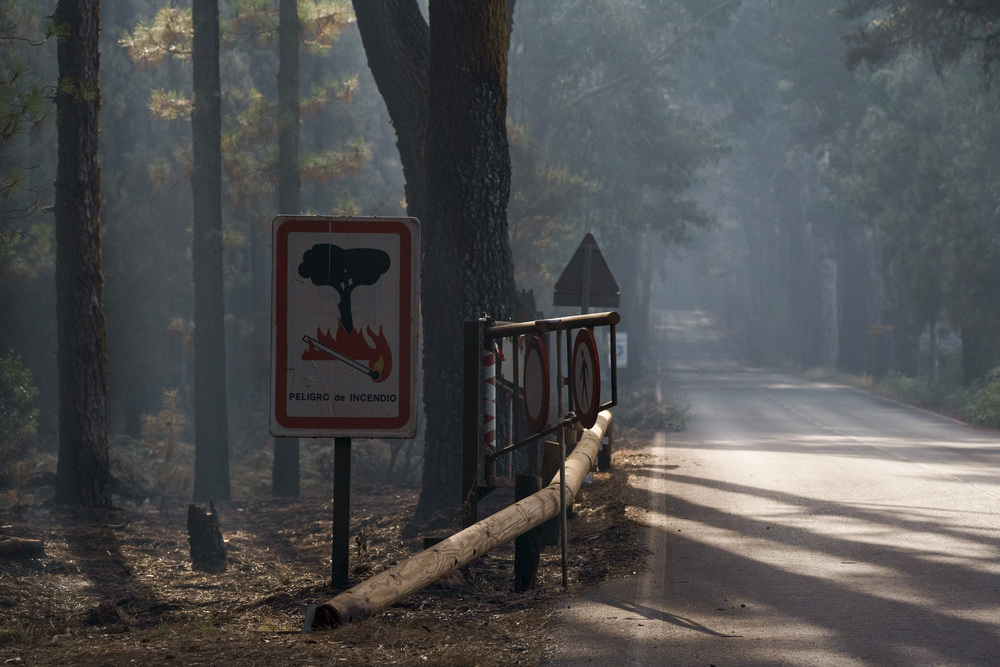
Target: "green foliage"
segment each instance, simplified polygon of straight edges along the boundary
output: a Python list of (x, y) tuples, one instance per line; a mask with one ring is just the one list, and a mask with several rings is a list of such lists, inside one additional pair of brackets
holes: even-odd
[(966, 414), (971, 422), (979, 426), (994, 428), (1000, 428), (1000, 367), (991, 370), (973, 391), (966, 407)]
[[(1000, 137), (996, 125), (1000, 99), (982, 86), (978, 58), (953, 59), (945, 76), (919, 50), (898, 48), (891, 63), (878, 70), (844, 68), (841, 35), (855, 28), (865, 34), (902, 19), (891, 11), (926, 13), (934, 5), (942, 31), (954, 30), (955, 24), (946, 25), (963, 4), (936, 1), (861, 0), (839, 4), (866, 8), (847, 23), (820, 0), (804, 0), (790, 4), (743, 3), (731, 29), (703, 61), (692, 63), (692, 89), (731, 137), (732, 153), (724, 157), (704, 193), (720, 223), (704, 273), (719, 276), (717, 299), (730, 324), (744, 334), (756, 359), (785, 355), (804, 366), (837, 364), (854, 372), (871, 372), (872, 354), (865, 332), (869, 323), (891, 321), (898, 326), (893, 361), (906, 374), (916, 374), (920, 330), (941, 323), (961, 333), (967, 348), (978, 347), (984, 364), (994, 364), (996, 332), (1000, 326), (1000, 247), (996, 242)], [(839, 358), (819, 357), (821, 336), (839, 344)], [(835, 284), (817, 280), (822, 266), (836, 265)], [(996, 3), (978, 3), (969, 13), (996, 11)], [(818, 307), (831, 293), (836, 300), (832, 309)], [(887, 10), (888, 14), (866, 14), (870, 9)]]
[(613, 409), (616, 423), (625, 427), (647, 432), (663, 431), (678, 432), (686, 430), (688, 407), (679, 405), (671, 400), (658, 398), (655, 390), (651, 388), (644, 388), (629, 392), (619, 399), (618, 405)]
[(133, 494), (158, 494), (163, 497), (189, 494), (192, 488), (194, 448), (183, 437), (186, 420), (178, 402), (179, 389), (163, 391), (163, 407), (158, 413), (143, 416), (141, 437), (138, 441), (125, 437), (118, 437), (110, 446), (112, 474), (122, 487)]
[(890, 373), (880, 380), (875, 386), (877, 392), (902, 402), (935, 411), (956, 415), (962, 415), (969, 395), (968, 390), (958, 385), (919, 378), (906, 377), (897, 373)]
[(554, 161), (599, 187), (586, 201), (586, 207), (573, 207), (588, 230), (605, 232), (605, 238), (633, 238), (643, 228), (653, 229), (671, 241), (684, 241), (688, 226), (705, 226), (710, 218), (684, 196), (697, 181), (696, 171), (721, 156), (723, 146), (710, 127), (682, 109), (678, 100), (677, 69), (684, 54), (698, 41), (727, 20), (730, 8), (701, 2), (625, 2), (604, 0), (584, 3), (566, 2), (531, 4), (518, 8), (519, 28), (512, 33), (511, 78), (511, 114), (516, 122), (530, 130), (543, 150)]
[(840, 177), (836, 190), (845, 204), (873, 227), (883, 257), (886, 295), (891, 306), (910, 315), (922, 326), (944, 321), (963, 332), (970, 346), (976, 331), (994, 331), (1000, 312), (1000, 251), (995, 242), (996, 184), (1000, 166), (995, 157), (1000, 141), (995, 125), (1000, 106), (997, 95), (981, 88), (970, 70), (971, 63), (955, 69), (947, 79), (936, 76), (931, 67), (912, 51), (897, 58), (893, 68), (874, 74), (866, 88), (869, 106), (835, 162)]
[(48, 99), (39, 83), (30, 79), (30, 70), (23, 64), (15, 62), (2, 65), (4, 70), (0, 76), (0, 143), (5, 142), (23, 131), (25, 127), (41, 122), (49, 113)]
[(0, 359), (0, 473), (9, 473), (6, 467), (23, 454), (24, 446), (34, 438), (38, 424), (38, 408), (33, 404), (39, 392), (34, 385), (31, 371), (23, 365), (22, 359), (11, 350)]
[[(838, 332), (824, 325), (824, 294), (820, 268), (832, 258), (839, 262), (849, 257), (847, 244), (862, 235), (851, 227), (825, 184), (844, 124), (856, 117), (860, 103), (854, 77), (839, 63), (841, 22), (821, 0), (804, 0), (790, 3), (743, 3), (733, 16), (731, 27), (715, 42), (704, 47), (704, 56), (687, 61), (682, 91), (703, 117), (714, 119), (712, 127), (724, 137), (729, 147), (716, 166), (705, 169), (697, 200), (714, 216), (716, 226), (698, 240), (704, 245), (685, 277), (704, 293), (705, 306), (714, 309), (741, 339), (746, 353), (755, 361), (790, 361), (803, 366), (834, 365), (823, 342), (836, 341)], [(842, 307), (849, 312), (859, 309), (844, 298)]]
[[(260, 211), (276, 189), (278, 121), (276, 104), (255, 85), (229, 83), (223, 92), (223, 169), (229, 201), (243, 210)], [(168, 6), (159, 9), (152, 20), (140, 23), (120, 40), (138, 68), (162, 68), (170, 58), (188, 61), (191, 55), (191, 9)], [(269, 48), (278, 31), (277, 14), (272, 0), (241, 0), (232, 5), (230, 14), (220, 27), (223, 44), (237, 76), (245, 76), (246, 60), (253, 57), (239, 38), (250, 35)], [(355, 138), (342, 147), (302, 157), (302, 181), (325, 185), (346, 175), (356, 175), (371, 157), (371, 148), (362, 138)], [(305, 41), (320, 50), (328, 50), (353, 19), (353, 13), (344, 1), (307, 0), (299, 3)], [(313, 86), (309, 96), (301, 101), (302, 116), (316, 115), (330, 100), (339, 99), (349, 105), (358, 88), (357, 75), (331, 80)], [(153, 88), (148, 101), (153, 118), (167, 122), (189, 119), (193, 106), (190, 96), (181, 91)], [(174, 174), (190, 172), (190, 148), (176, 153), (172, 164), (160, 156), (148, 168), (157, 188), (182, 180)], [(232, 81), (234, 76), (225, 76), (224, 81)]]
[(151, 114), (156, 118), (163, 121), (169, 121), (182, 119), (189, 121), (193, 105), (191, 99), (182, 92), (174, 90), (168, 91), (161, 89), (155, 89), (150, 93), (149, 107)]
[(42, 85), (41, 74), (27, 61), (42, 51), (40, 47), (58, 33), (50, 20), (39, 26), (39, 18), (29, 10), (24, 10), (16, 3), (5, 3), (0, 10), (0, 151), (6, 154), (6, 158), (0, 161), (0, 197), (8, 201), (3, 207), (5, 213), (17, 212), (24, 216), (37, 209), (37, 203), (28, 204), (21, 208), (15, 205), (14, 210), (7, 210), (11, 196), (18, 195), (30, 187), (23, 173), (24, 166), (10, 159), (9, 147), (12, 141), (29, 129), (42, 123), (52, 113), (51, 92)]
[[(141, 68), (153, 68), (161, 66), (171, 59), (189, 61), (192, 54), (193, 23), (190, 7), (178, 7), (169, 4), (159, 8), (152, 20), (139, 22), (132, 31), (126, 31), (119, 41), (119, 45), (126, 47), (133, 62)], [(233, 48), (242, 37), (250, 36), (266, 46), (276, 39), (278, 30), (277, 11), (273, 0), (239, 0), (231, 4), (228, 15), (220, 20), (220, 36), (222, 49)], [(314, 52), (328, 50), (353, 20), (353, 10), (347, 0), (299, 0), (298, 5), (304, 44)]]
[(7, 232), (0, 232), (0, 272), (22, 277), (34, 278), (53, 269), (54, 265), (53, 229), (49, 223), (33, 222), (24, 230), (11, 230)]
[(984, 72), (989, 72), (1000, 59), (1000, 5), (991, 1), (965, 2), (934, 0), (841, 0), (841, 13), (848, 18), (864, 18), (869, 20), (847, 38), (852, 47), (845, 60), (852, 69), (864, 61), (873, 66), (879, 66), (896, 57), (910, 47), (916, 47), (926, 54), (937, 68), (956, 62), (969, 50), (978, 50), (977, 57)]
[(559, 250), (578, 243), (580, 232), (578, 223), (569, 212), (577, 209), (583, 201), (593, 198), (599, 189), (597, 183), (571, 171), (565, 167), (553, 166), (544, 159), (543, 149), (534, 142), (523, 126), (507, 124), (512, 164), (512, 184), (508, 212), (509, 239), (515, 264), (514, 275), (516, 283), (522, 288), (544, 293), (554, 283), (562, 269)]
[(840, 375), (831, 379), (835, 381), (863, 388), (904, 403), (962, 419), (976, 426), (988, 428), (1000, 428), (1000, 367), (990, 371), (985, 378), (972, 387), (947, 381), (905, 377), (897, 373), (891, 373), (872, 385), (869, 378), (861, 379)]
[(193, 22), (190, 8), (177, 8), (169, 4), (160, 8), (152, 20), (138, 23), (135, 29), (130, 33), (126, 32), (118, 43), (127, 48), (132, 61), (141, 68), (149, 68), (161, 65), (169, 58), (187, 61), (191, 58), (192, 50)]
[(301, 169), (302, 180), (323, 185), (341, 178), (346, 175), (356, 175), (371, 158), (371, 145), (363, 139), (356, 139), (348, 142), (342, 149), (329, 150), (323, 153), (305, 156), (302, 160)]

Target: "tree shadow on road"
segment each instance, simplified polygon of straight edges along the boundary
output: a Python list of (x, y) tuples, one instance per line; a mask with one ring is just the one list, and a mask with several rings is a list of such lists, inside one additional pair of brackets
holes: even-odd
[[(894, 506), (881, 511), (863, 503), (833, 502), (743, 485), (660, 471), (633, 471), (665, 480), (668, 485), (694, 485), (743, 496), (763, 498), (802, 510), (783, 515), (819, 527), (824, 518), (859, 522), (857, 531), (841, 537), (800, 526), (782, 524), (783, 516), (756, 518), (688, 501), (679, 495), (662, 493), (668, 515), (682, 530), (665, 530), (668, 562), (683, 570), (691, 585), (668, 589), (665, 609), (704, 603), (704, 599), (691, 600), (691, 595), (715, 594), (744, 602), (751, 611), (737, 610), (739, 614), (767, 608), (769, 618), (784, 617), (816, 628), (829, 637), (830, 647), (844, 656), (874, 664), (914, 664), (915, 659), (962, 664), (987, 664), (995, 661), (1000, 647), (1000, 618), (987, 622), (984, 610), (996, 610), (1000, 601), (1000, 540), (978, 532), (947, 527), (927, 516), (901, 516), (902, 508)], [(922, 551), (902, 538), (895, 542), (883, 535), (930, 534), (981, 545), (982, 556), (961, 552)], [(654, 611), (649, 617), (683, 626), (674, 613)], [(774, 562), (774, 551), (788, 553), (788, 567)], [(719, 545), (719, 534), (732, 533), (733, 546)], [(861, 539), (868, 534), (875, 534), (883, 543)], [(810, 573), (811, 558), (824, 563)], [(713, 616), (709, 605), (704, 605), (706, 618)], [(703, 622), (690, 629), (702, 632)], [(884, 577), (877, 572), (891, 569)]]

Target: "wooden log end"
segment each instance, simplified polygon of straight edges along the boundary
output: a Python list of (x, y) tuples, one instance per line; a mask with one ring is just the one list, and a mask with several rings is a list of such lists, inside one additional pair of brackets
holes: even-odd
[(20, 559), (39, 558), (44, 557), (44, 541), (33, 539), (9, 538), (11, 539), (0, 540), (0, 558), (13, 559)]
[(317, 606), (312, 628), (314, 630), (331, 629), (362, 620), (370, 616), (371, 612), (365, 600), (349, 593), (344, 593)]

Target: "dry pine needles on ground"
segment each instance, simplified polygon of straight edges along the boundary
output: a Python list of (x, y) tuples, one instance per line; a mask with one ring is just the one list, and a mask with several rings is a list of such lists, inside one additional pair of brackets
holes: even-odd
[[(613, 471), (597, 473), (593, 484), (582, 488), (569, 529), (569, 591), (562, 590), (559, 547), (544, 550), (537, 587), (522, 593), (513, 593), (513, 544), (508, 544), (368, 620), (330, 632), (300, 633), (307, 604), (330, 598), (331, 507), (328, 499), (234, 501), (217, 505), (229, 559), (225, 573), (211, 574), (191, 570), (184, 503), (177, 501), (164, 513), (150, 504), (99, 513), (77, 513), (44, 504), (0, 511), (0, 539), (11, 536), (44, 541), (44, 558), (0, 559), (0, 662), (7, 664), (86, 664), (123, 665), (162, 659), (187, 664), (320, 664), (339, 661), (354, 665), (428, 664), (537, 665), (548, 604), (612, 577), (626, 576), (641, 566), (643, 555), (637, 527), (626, 509), (638, 501), (629, 485), (629, 452), (618, 451)], [(421, 547), (422, 539), (400, 536), (416, 505), (414, 490), (371, 486), (352, 491), (352, 584), (403, 560)], [(489, 495), (484, 512), (512, 501), (509, 487)]]

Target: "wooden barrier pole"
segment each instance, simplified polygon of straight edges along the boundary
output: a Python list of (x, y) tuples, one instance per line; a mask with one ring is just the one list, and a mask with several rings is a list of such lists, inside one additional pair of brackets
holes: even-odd
[[(327, 601), (317, 607), (313, 628), (333, 627), (366, 618), (432, 583), (440, 578), (557, 515), (560, 507), (560, 485), (557, 477), (546, 488), (467, 528), (388, 570), (384, 571)], [(587, 473), (591, 470), (605, 432), (612, 420), (611, 412), (603, 411), (593, 428), (585, 432), (584, 437), (566, 462), (566, 500), (573, 500)]]

